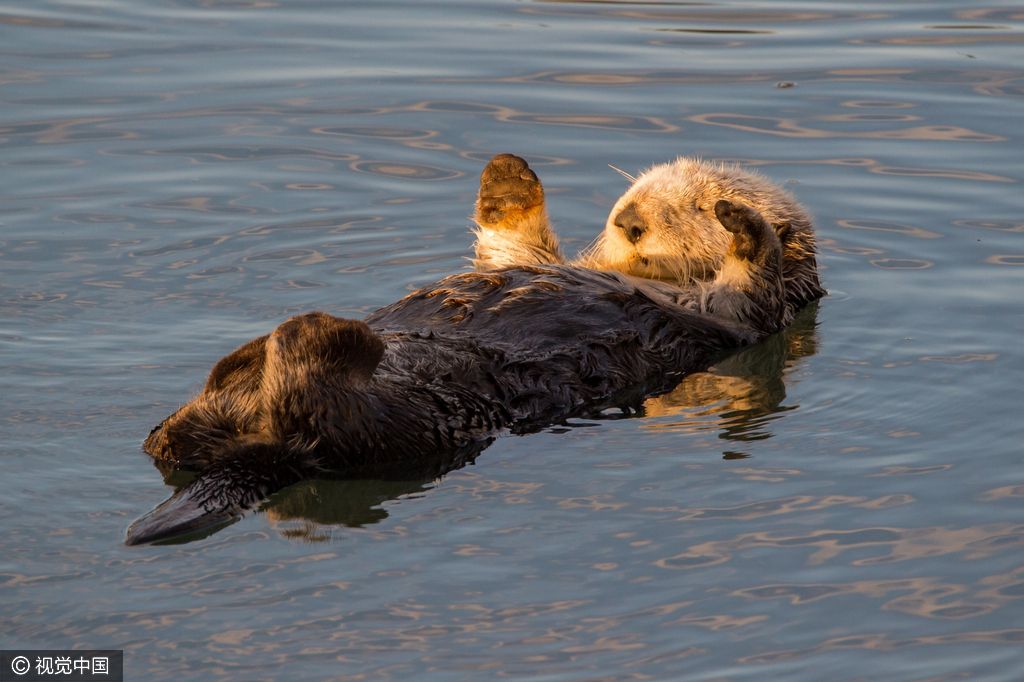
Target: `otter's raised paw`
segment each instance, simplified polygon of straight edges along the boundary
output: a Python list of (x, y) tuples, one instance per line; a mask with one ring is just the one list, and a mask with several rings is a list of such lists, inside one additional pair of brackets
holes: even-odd
[(513, 227), (502, 223), (513, 223), (515, 219), (532, 210), (544, 206), (544, 192), (540, 181), (524, 159), (511, 154), (501, 154), (494, 157), (482, 172), (475, 219), (478, 224), (497, 228), (505, 226)]
[(771, 226), (766, 222), (759, 212), (745, 205), (720, 199), (715, 205), (716, 216), (725, 229), (733, 234), (733, 252), (737, 258), (754, 262), (762, 261), (773, 252), (780, 250), (779, 240)]

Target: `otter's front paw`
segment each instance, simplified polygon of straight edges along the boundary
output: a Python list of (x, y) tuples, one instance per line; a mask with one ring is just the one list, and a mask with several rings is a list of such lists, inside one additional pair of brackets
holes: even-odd
[(724, 228), (733, 234), (733, 252), (737, 258), (754, 262), (763, 261), (771, 253), (780, 249), (778, 237), (759, 212), (745, 205), (720, 199), (715, 205), (715, 214)]
[(524, 159), (510, 154), (501, 154), (494, 157), (482, 172), (475, 219), (478, 224), (490, 227), (501, 227), (503, 223), (544, 205), (544, 192), (540, 181)]

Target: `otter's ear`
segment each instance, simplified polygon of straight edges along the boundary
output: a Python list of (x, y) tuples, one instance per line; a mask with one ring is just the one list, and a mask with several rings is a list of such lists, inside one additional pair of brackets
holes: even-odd
[(781, 244), (785, 242), (791, 230), (791, 224), (787, 222), (775, 224), (772, 226)]

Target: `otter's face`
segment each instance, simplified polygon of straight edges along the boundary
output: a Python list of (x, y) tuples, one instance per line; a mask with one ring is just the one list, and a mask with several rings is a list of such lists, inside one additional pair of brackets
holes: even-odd
[(688, 172), (689, 168), (682, 168), (681, 162), (655, 167), (640, 177), (616, 203), (609, 216), (604, 231), (590, 253), (590, 261), (597, 267), (617, 270), (639, 277), (672, 281), (682, 284), (711, 278), (721, 263), (731, 242), (731, 236), (720, 223), (714, 213), (715, 202), (725, 197), (717, 185), (707, 182), (701, 174)]

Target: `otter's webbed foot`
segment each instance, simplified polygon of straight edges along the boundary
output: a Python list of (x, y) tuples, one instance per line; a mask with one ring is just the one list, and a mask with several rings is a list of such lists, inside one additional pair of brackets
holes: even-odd
[(775, 332), (788, 323), (782, 268), (782, 248), (778, 235), (756, 209), (721, 199), (715, 206), (715, 213), (723, 227), (733, 235), (733, 242), (722, 266), (704, 297), (705, 311), (713, 315), (744, 326), (756, 339)]
[(545, 196), (540, 180), (524, 159), (510, 154), (501, 154), (493, 158), (481, 174), (481, 182), (473, 220), (478, 224), (475, 265), (478, 271), (523, 264), (564, 263), (557, 239), (550, 227), (545, 206)]
[(478, 197), (476, 219), (482, 225), (499, 228), (508, 220), (514, 220), (517, 215), (539, 207), (543, 207), (545, 199), (541, 182), (525, 160), (511, 154), (501, 154), (492, 158), (481, 174), (481, 182)]

